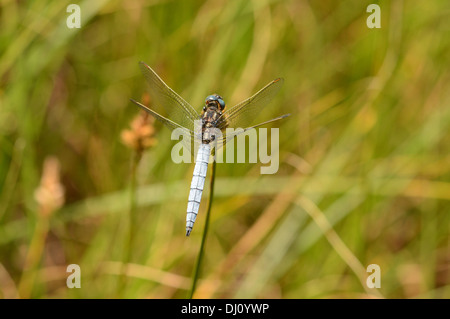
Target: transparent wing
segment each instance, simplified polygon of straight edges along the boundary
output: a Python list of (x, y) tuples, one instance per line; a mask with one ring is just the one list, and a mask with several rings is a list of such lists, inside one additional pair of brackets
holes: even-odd
[(149, 85), (150, 97), (153, 105), (159, 110), (164, 110), (170, 118), (170, 121), (180, 125), (192, 131), (194, 128), (194, 120), (199, 119), (199, 115), (192, 106), (168, 86), (163, 81), (148, 65), (143, 62), (139, 62), (139, 66)]
[(278, 78), (268, 84), (252, 96), (229, 109), (225, 111), (218, 121), (217, 125), (220, 129), (224, 129), (225, 127), (242, 128), (246, 128), (250, 126), (262, 108), (264, 108), (275, 96), (281, 87), (284, 81), (282, 78)]
[(172, 121), (161, 115), (139, 102), (134, 100), (135, 99), (130, 99), (131, 101), (140, 107), (144, 110), (149, 113), (158, 120), (171, 129), (180, 129), (187, 132), (192, 132), (192, 131)]
[(289, 116), (290, 116), (290, 114), (287, 114), (280, 116), (253, 126), (237, 130), (236, 130), (230, 134), (226, 134), (225, 130), (221, 133), (223, 133), (222, 137), (217, 140), (217, 149), (219, 149), (224, 146), (231, 140), (235, 137), (249, 130), (269, 123), (283, 119)]
[(183, 138), (182, 141), (183, 145), (190, 150), (191, 154), (194, 154), (194, 149), (193, 145), (194, 141), (194, 138), (197, 138), (197, 142), (200, 138), (201, 141), (201, 134), (196, 134), (191, 130), (176, 123), (170, 120), (159, 114), (153, 110), (144, 105), (143, 104), (132, 99), (130, 99), (131, 101), (137, 105), (150, 114), (165, 125), (172, 130), (177, 129), (182, 130), (179, 132), (183, 132), (183, 135), (188, 136), (190, 136), (190, 140), (187, 140)]

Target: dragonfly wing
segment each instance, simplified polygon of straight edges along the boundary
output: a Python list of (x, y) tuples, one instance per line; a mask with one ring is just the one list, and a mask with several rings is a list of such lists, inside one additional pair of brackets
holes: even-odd
[(289, 116), (290, 116), (290, 114), (286, 114), (276, 118), (257, 124), (247, 128), (234, 130), (233, 132), (227, 134), (224, 130), (222, 136), (217, 142), (217, 149), (219, 149), (235, 137), (249, 130), (269, 123), (283, 119)]
[(186, 131), (190, 131), (190, 130), (170, 120), (156, 112), (139, 102), (133, 99), (130, 99), (131, 101), (153, 116), (158, 120), (171, 129), (181, 129)]
[(159, 114), (141, 103), (136, 101), (132, 99), (130, 99), (131, 101), (137, 105), (150, 114), (165, 125), (172, 130), (176, 129), (181, 130), (180, 133), (181, 133), (185, 136), (189, 136), (191, 138), (188, 140), (185, 138), (182, 139), (183, 145), (189, 149), (192, 155), (193, 153), (194, 155), (194, 148), (192, 144), (196, 135), (193, 131), (182, 126)]
[(281, 87), (284, 81), (282, 78), (278, 78), (268, 84), (252, 96), (224, 112), (217, 124), (217, 127), (223, 129), (227, 127), (244, 128), (249, 127), (256, 117), (255, 115), (260, 113), (260, 110), (266, 106), (275, 96)]
[(143, 62), (139, 62), (139, 66), (147, 81), (151, 95), (150, 96), (152, 102), (156, 108), (163, 110), (170, 116), (172, 122), (174, 122), (190, 130), (194, 129), (194, 125), (193, 121), (199, 119), (199, 115), (191, 105), (187, 102), (166, 84), (164, 82), (148, 65)]

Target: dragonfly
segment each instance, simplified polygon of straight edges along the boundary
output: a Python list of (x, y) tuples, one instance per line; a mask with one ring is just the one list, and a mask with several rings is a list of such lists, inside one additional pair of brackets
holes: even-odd
[[(152, 109), (133, 99), (131, 101), (171, 129), (180, 129), (199, 141), (199, 147), (197, 153), (194, 170), (189, 193), (186, 217), (186, 236), (190, 235), (198, 214), (210, 157), (212, 144), (219, 145), (225, 144), (239, 134), (256, 127), (285, 118), (291, 114), (286, 114), (258, 124), (250, 126), (256, 116), (274, 97), (280, 89), (283, 83), (283, 78), (277, 78), (269, 83), (252, 96), (225, 111), (226, 104), (224, 100), (219, 94), (213, 94), (206, 97), (201, 113), (199, 113), (187, 102), (164, 82), (152, 68), (143, 62), (138, 63), (149, 87)], [(244, 128), (227, 136), (225, 129), (230, 128)], [(201, 130), (195, 130), (195, 123), (201, 123)], [(170, 119), (160, 114), (164, 112), (170, 115)], [(213, 132), (218, 129), (222, 132), (221, 136)], [(153, 109), (158, 109), (159, 113)]]

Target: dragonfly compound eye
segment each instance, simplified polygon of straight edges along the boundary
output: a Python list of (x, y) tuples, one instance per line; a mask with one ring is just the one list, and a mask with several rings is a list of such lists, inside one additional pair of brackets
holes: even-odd
[(218, 107), (222, 110), (225, 108), (225, 103), (222, 98), (222, 97), (216, 94), (212, 94), (214, 95), (209, 95), (205, 100), (205, 104), (208, 105), (212, 104)]
[(224, 103), (223, 99), (220, 98), (217, 100), (220, 106), (220, 108), (222, 111), (225, 107), (225, 101)]

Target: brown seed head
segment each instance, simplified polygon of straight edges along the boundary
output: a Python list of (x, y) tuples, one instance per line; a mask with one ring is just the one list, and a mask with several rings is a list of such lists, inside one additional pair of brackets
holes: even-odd
[(60, 165), (59, 160), (55, 157), (50, 156), (45, 159), (44, 163), (42, 175), (39, 187), (35, 191), (34, 195), (35, 199), (39, 205), (42, 216), (47, 217), (49, 216), (63, 205), (65, 200), (65, 191), (63, 186), (60, 181)]
[[(130, 125), (131, 129), (123, 130), (121, 133), (121, 139), (124, 144), (128, 147), (138, 152), (142, 152), (156, 143), (156, 139), (154, 137), (155, 130), (153, 125), (154, 121), (154, 118), (149, 116), (149, 114), (142, 110), (132, 121)], [(149, 100), (148, 95), (144, 95), (142, 100), (148, 105)]]

